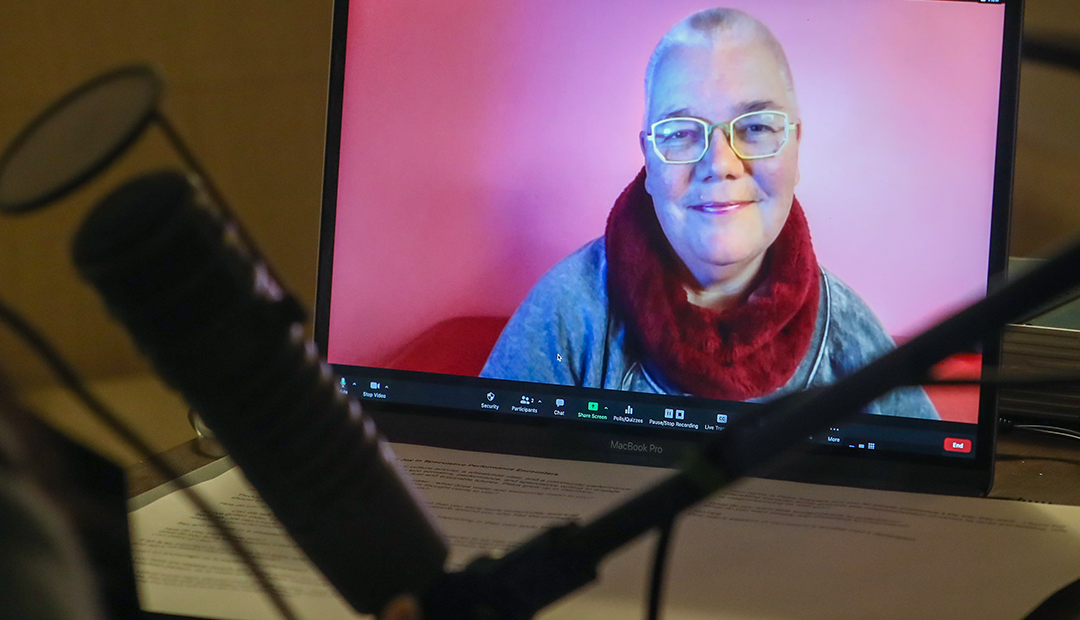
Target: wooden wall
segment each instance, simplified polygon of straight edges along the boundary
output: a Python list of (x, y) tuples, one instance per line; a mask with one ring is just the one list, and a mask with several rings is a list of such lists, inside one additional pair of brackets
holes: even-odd
[[(99, 72), (121, 64), (148, 61), (160, 71), (167, 84), (163, 107), (294, 291), (307, 303), (314, 301), (326, 99), (332, 7), (330, 2), (203, 0), (111, 0), (107, 2), (36, 0), (29, 2), (0, 2), (0, 143), (6, 144), (31, 117), (57, 96)], [(136, 425), (156, 438), (160, 449), (190, 437), (180, 401), (140, 380), (133, 386), (121, 378), (148, 371), (123, 332), (106, 317), (95, 294), (76, 277), (69, 255), (70, 237), (91, 206), (126, 177), (156, 168), (179, 166), (162, 136), (152, 130), (119, 165), (96, 183), (44, 211), (17, 218), (0, 218), (0, 296), (34, 321), (87, 376), (98, 381), (118, 399)], [(62, 426), (79, 433), (90, 426), (69, 401), (40, 392), (52, 381), (49, 373), (5, 330), (0, 328), (0, 368), (21, 388), (34, 391), (37, 403)], [(106, 442), (106, 450), (127, 462), (135, 458)], [(149, 398), (156, 404), (149, 408), (133, 402)]]
[[(1022, 70), (1013, 217), (1010, 250), (1014, 256), (1038, 256), (1080, 235), (1080, 74), (1027, 62)], [(1031, 33), (1067, 33), (1080, 38), (1080, 4), (1072, 0), (1027, 0), (1024, 31)]]
[[(35, 0), (27, 3), (5, 2), (0, 10), (0, 140), (6, 144), (21, 126), (55, 97), (94, 74), (120, 64), (142, 61), (155, 65), (166, 80), (164, 108), (288, 282), (306, 302), (314, 299), (331, 8), (329, 2), (130, 0), (90, 3)], [(68, 248), (71, 233), (92, 205), (124, 177), (156, 167), (179, 166), (161, 135), (152, 130), (107, 178), (40, 213), (0, 220), (0, 294), (28, 315), (51, 336), (88, 376), (99, 377), (142, 370), (141, 364), (118, 329), (104, 315), (95, 296), (74, 275)], [(3, 367), (20, 383), (41, 381), (45, 376), (37, 364), (12, 351), (13, 343), (4, 339)]]

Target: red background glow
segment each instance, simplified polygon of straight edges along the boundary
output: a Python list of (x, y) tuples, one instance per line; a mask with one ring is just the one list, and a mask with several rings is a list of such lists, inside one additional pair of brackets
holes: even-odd
[[(452, 2), (369, 0), (353, 4), (346, 66), (328, 355), (332, 363), (371, 366), (441, 319), (470, 315), (509, 316), (542, 273), (582, 244), (601, 235), (612, 202), (643, 165), (637, 137), (642, 122), (644, 69), (653, 46), (672, 24), (708, 4), (668, 0), (547, 1), (463, 0)], [(896, 337), (913, 335), (945, 313), (985, 291), (1004, 7), (977, 3), (900, 0), (753, 0), (726, 2), (759, 18), (771, 28), (788, 53), (802, 110), (801, 181), (795, 193), (805, 208), (820, 263), (856, 289)]]

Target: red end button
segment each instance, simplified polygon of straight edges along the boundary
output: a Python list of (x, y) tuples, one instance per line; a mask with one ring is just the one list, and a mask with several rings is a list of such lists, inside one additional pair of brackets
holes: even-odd
[(972, 441), (969, 439), (945, 438), (944, 443), (944, 450), (949, 452), (970, 453), (972, 448)]

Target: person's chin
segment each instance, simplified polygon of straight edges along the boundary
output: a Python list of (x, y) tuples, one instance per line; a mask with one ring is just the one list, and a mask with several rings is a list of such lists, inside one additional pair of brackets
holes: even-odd
[(744, 229), (727, 229), (701, 238), (700, 243), (696, 245), (696, 253), (702, 263), (719, 267), (728, 267), (747, 263), (760, 253), (761, 240), (758, 235)]
[(725, 271), (748, 263), (753, 260), (754, 253), (749, 249), (737, 244), (728, 244), (709, 247), (697, 253), (697, 263), (708, 269)]
[(761, 236), (761, 231), (757, 221), (747, 222), (729, 222), (718, 222), (714, 225), (701, 230), (698, 247), (701, 251), (701, 255), (716, 259), (723, 257), (730, 262), (738, 262), (753, 254)]

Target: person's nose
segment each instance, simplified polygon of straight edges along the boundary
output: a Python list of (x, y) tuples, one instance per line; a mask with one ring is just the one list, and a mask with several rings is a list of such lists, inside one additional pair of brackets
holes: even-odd
[(721, 180), (737, 178), (746, 172), (746, 163), (738, 157), (732, 148), (728, 137), (720, 127), (715, 127), (713, 131), (706, 153), (698, 163), (699, 174), (703, 175), (704, 180), (712, 179)]

